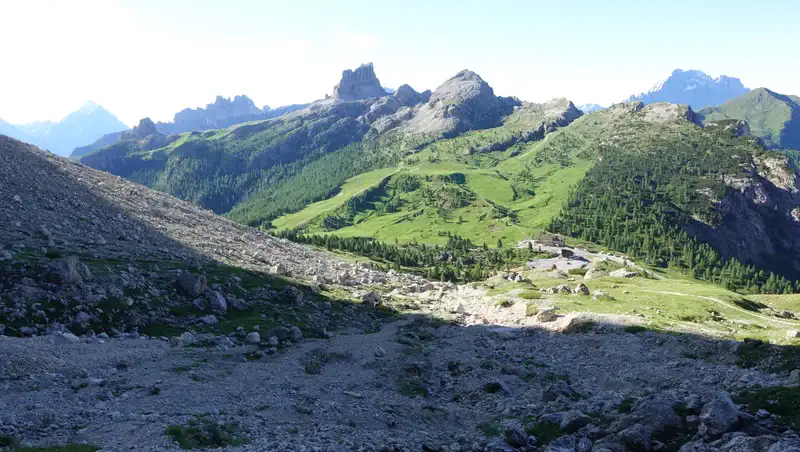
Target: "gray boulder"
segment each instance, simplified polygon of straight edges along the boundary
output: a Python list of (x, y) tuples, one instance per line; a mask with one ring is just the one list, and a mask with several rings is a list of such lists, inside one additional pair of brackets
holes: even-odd
[(619, 436), (630, 449), (639, 451), (639, 450), (643, 451), (650, 450), (650, 448), (652, 437), (652, 433), (649, 428), (641, 424), (638, 423), (619, 432)]
[(186, 296), (194, 298), (198, 297), (204, 294), (208, 289), (207, 278), (203, 275), (197, 275), (187, 272), (183, 272), (176, 280), (179, 292)]
[(70, 332), (63, 332), (61, 333), (57, 333), (53, 335), (53, 339), (56, 344), (72, 344), (80, 342), (80, 338)]
[(50, 272), (48, 279), (52, 282), (60, 284), (82, 285), (84, 282), (92, 279), (92, 275), (88, 267), (84, 264), (75, 256), (67, 256), (61, 260), (52, 264), (49, 266)]
[(634, 271), (630, 271), (625, 268), (620, 268), (622, 269), (619, 269), (609, 273), (609, 277), (614, 277), (631, 278), (634, 277), (639, 276), (639, 273)]
[(551, 309), (543, 309), (536, 314), (536, 320), (540, 322), (551, 322), (556, 320), (557, 316), (554, 309), (550, 308)]
[(247, 334), (246, 338), (246, 342), (250, 344), (258, 344), (261, 342), (261, 338), (259, 333), (257, 332), (251, 332)]
[(223, 313), (227, 312), (228, 304), (226, 298), (220, 293), (216, 291), (213, 291), (208, 294), (207, 300), (208, 308), (213, 312), (219, 313)]
[(560, 427), (561, 430), (566, 433), (573, 433), (592, 422), (592, 418), (577, 410), (572, 410), (564, 413), (561, 420)]
[(575, 452), (577, 445), (577, 440), (575, 436), (571, 435), (564, 435), (554, 440), (546, 447), (545, 452)]
[(372, 291), (374, 292), (369, 292), (361, 296), (361, 298), (364, 304), (371, 306), (375, 306), (379, 305), (382, 301), (382, 297), (379, 293)]
[(727, 392), (719, 392), (714, 395), (713, 399), (704, 405), (699, 416), (699, 422), (698, 433), (707, 438), (717, 437), (731, 430), (737, 423), (739, 419), (739, 411), (734, 404), (730, 396)]

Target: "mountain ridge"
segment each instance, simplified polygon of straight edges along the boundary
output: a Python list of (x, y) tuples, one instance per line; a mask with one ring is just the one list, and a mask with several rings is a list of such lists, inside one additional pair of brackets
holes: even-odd
[(757, 88), (744, 95), (731, 100), (719, 106), (706, 108), (699, 111), (699, 116), (704, 123), (713, 123), (719, 121), (733, 119), (746, 121), (753, 135), (763, 140), (767, 147), (779, 149), (800, 149), (800, 97), (780, 94), (765, 88)]

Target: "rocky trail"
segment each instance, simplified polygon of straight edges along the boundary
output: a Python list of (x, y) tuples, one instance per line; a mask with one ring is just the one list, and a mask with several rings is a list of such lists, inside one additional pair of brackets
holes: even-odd
[[(282, 343), (276, 352), (254, 359), (259, 344), (169, 346), (167, 341), (137, 338), (0, 338), (0, 352), (4, 356), (0, 424), (3, 432), (40, 444), (91, 443), (108, 450), (178, 450), (175, 439), (167, 433), (169, 426), (196, 425), (229, 432), (228, 450), (447, 450), (537, 450), (550, 440), (549, 450), (633, 450), (632, 444), (659, 450), (675, 439), (687, 443), (719, 439), (725, 431), (742, 428), (763, 442), (789, 448), (798, 438), (778, 427), (774, 415), (740, 412), (727, 395), (763, 387), (797, 384), (798, 373), (784, 376), (736, 367), (736, 343), (685, 336), (650, 333), (627, 334), (619, 325), (601, 325), (588, 332), (554, 333), (544, 329), (443, 323), (422, 315), (395, 320), (372, 334), (334, 334), (331, 338)], [(721, 444), (745, 441), (734, 434), (727, 434)]]

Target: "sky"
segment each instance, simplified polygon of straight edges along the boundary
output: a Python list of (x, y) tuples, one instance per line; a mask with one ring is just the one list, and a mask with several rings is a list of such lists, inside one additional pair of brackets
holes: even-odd
[(713, 76), (726, 75), (738, 77), (750, 88), (764, 86), (784, 94), (800, 94), (800, 59), (798, 55), (800, 3), (794, 0), (672, 0), (668, 2), (643, 1), (431, 0), (251, 0), (208, 1), (204, 0), (0, 0), (0, 55), (0, 117), (15, 125), (40, 120), (58, 120), (90, 100), (102, 105), (130, 126), (143, 117), (166, 121), (183, 108), (204, 106), (218, 96), (248, 95), (259, 106), (310, 102), (331, 92), (344, 70), (372, 61), (382, 85), (393, 88), (405, 83), (420, 91), (434, 88), (463, 68), (477, 72), (500, 95), (538, 102), (564, 96), (576, 103), (611, 104), (648, 89), (676, 69), (700, 69)]

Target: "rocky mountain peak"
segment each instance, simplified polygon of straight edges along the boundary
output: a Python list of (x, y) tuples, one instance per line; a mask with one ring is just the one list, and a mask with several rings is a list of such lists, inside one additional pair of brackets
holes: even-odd
[(687, 104), (696, 110), (705, 107), (718, 105), (748, 92), (748, 88), (744, 87), (740, 79), (734, 77), (724, 76), (714, 78), (699, 70), (689, 70), (675, 69), (667, 79), (654, 85), (647, 93), (631, 96), (628, 100), (640, 100), (647, 104), (659, 102), (667, 102), (677, 104)]
[(376, 97), (382, 97), (388, 94), (381, 85), (375, 73), (372, 63), (366, 63), (353, 70), (350, 69), (343, 71), (341, 79), (339, 83), (334, 87), (332, 98), (343, 101), (349, 101), (365, 99)]
[(127, 132), (123, 132), (123, 139), (143, 139), (151, 135), (157, 134), (159, 133), (154, 122), (148, 117), (147, 117), (140, 120), (139, 124), (132, 129), (133, 130)]
[(518, 99), (497, 97), (489, 84), (482, 79), (477, 73), (466, 69), (459, 72), (447, 80), (432, 93), (427, 103), (406, 126), (409, 131), (419, 133), (442, 133), (446, 134), (457, 133), (467, 130), (489, 127), (498, 124), (502, 117), (511, 113), (514, 107), (522, 104)]

